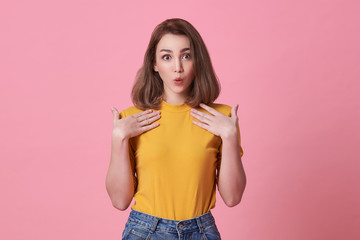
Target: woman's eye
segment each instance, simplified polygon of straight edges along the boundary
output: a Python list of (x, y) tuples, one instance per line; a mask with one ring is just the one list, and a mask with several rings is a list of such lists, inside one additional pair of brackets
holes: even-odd
[(191, 57), (190, 54), (184, 54), (183, 57), (185, 59), (189, 59)]
[(164, 55), (162, 58), (165, 60), (170, 60), (172, 58), (168, 55)]

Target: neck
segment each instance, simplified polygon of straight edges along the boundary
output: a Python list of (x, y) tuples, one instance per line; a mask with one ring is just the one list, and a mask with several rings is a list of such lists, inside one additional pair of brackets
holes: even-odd
[(185, 103), (186, 99), (186, 97), (184, 96), (174, 95), (176, 96), (166, 96), (166, 94), (163, 98), (164, 101), (170, 104), (177, 105)]

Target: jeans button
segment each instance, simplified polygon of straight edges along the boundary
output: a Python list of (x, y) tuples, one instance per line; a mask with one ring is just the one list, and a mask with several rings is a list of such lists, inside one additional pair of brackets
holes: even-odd
[(179, 226), (180, 229), (183, 229), (184, 226), (181, 224)]

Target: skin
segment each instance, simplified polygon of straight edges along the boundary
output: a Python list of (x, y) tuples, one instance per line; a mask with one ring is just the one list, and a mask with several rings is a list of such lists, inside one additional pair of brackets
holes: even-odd
[(123, 211), (127, 209), (131, 202), (134, 195), (134, 190), (135, 188), (133, 179), (136, 177), (133, 175), (128, 152), (129, 148), (129, 140), (130, 138), (141, 134), (154, 128), (159, 126), (159, 123), (152, 123), (161, 117), (159, 111), (154, 112), (150, 110), (145, 111), (120, 119), (120, 114), (116, 108), (112, 108), (113, 117), (113, 128), (111, 142), (111, 157), (105, 183), (107, 191), (114, 207)]
[[(188, 38), (183, 35), (165, 34), (159, 42), (156, 48), (156, 56), (155, 60), (154, 71), (158, 72), (164, 84), (164, 94), (163, 99), (167, 102), (175, 105), (184, 103), (190, 89), (189, 87), (194, 79), (193, 61), (190, 49), (190, 42)], [(178, 77), (183, 78), (183, 84), (177, 86), (174, 82), (174, 79)]]
[[(159, 123), (152, 123), (160, 118), (160, 112), (149, 110), (145, 111), (120, 119), (118, 110), (112, 107), (113, 119), (113, 125), (111, 155), (110, 164), (106, 179), (106, 187), (113, 204), (113, 206), (121, 210), (126, 210), (131, 202), (134, 194), (134, 188), (133, 177), (128, 152), (128, 140), (145, 132), (153, 129), (159, 126)], [(246, 184), (246, 178), (241, 159), (239, 145), (237, 124), (238, 120), (237, 113), (238, 105), (233, 106), (231, 112), (231, 118), (204, 104), (199, 105), (210, 113), (210, 114), (191, 109), (190, 114), (199, 121), (193, 120), (194, 124), (222, 138), (223, 143), (222, 152), (222, 160), (219, 175), (218, 188), (221, 196), (227, 206), (231, 207), (237, 205), (241, 200)], [(164, 84), (164, 92), (163, 99), (167, 102), (175, 105), (184, 103), (189, 92), (189, 88), (194, 78), (193, 62), (190, 50), (190, 41), (186, 36), (180, 35), (167, 34), (162, 37), (157, 46), (155, 59), (154, 70), (158, 72)], [(178, 77), (182, 77), (183, 81), (182, 85), (176, 85), (173, 80)]]
[(199, 111), (195, 109), (191, 109), (191, 115), (199, 121), (192, 120), (194, 124), (212, 133), (217, 136), (221, 137), (223, 146), (222, 147), (222, 159), (219, 174), (218, 189), (221, 196), (227, 206), (232, 207), (240, 203), (246, 184), (246, 177), (241, 158), (240, 152), (237, 126), (238, 122), (237, 112), (238, 108), (237, 104), (231, 109), (231, 118), (204, 104), (199, 105), (210, 113), (210, 114)]

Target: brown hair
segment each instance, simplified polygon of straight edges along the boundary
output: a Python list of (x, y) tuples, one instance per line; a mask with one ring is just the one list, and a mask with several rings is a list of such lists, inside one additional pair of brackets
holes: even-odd
[(158, 43), (165, 34), (169, 33), (179, 35), (184, 35), (188, 37), (190, 41), (190, 49), (193, 59), (193, 66), (195, 77), (190, 87), (190, 93), (186, 101), (186, 103), (192, 107), (198, 107), (200, 103), (210, 104), (214, 102), (220, 93), (220, 84), (213, 68), (210, 57), (204, 42), (197, 30), (187, 21), (179, 18), (175, 18), (171, 19), (168, 19), (159, 24), (152, 33), (144, 58), (142, 67), (138, 70), (132, 90), (131, 95), (133, 104), (139, 109), (144, 110), (147, 108), (158, 109), (160, 108), (161, 98), (163, 97), (164, 89), (163, 83), (158, 72), (154, 71), (153, 67), (155, 63), (156, 49)]

